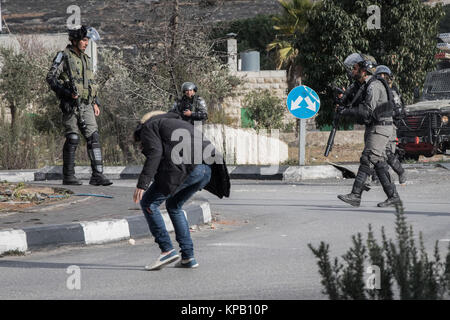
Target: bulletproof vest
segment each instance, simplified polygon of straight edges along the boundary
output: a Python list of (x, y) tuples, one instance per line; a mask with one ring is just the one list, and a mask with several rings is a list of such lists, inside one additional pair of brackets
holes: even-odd
[[(67, 58), (69, 66), (65, 66), (70, 68), (74, 81), (80, 95), (81, 99), (88, 100), (89, 104), (97, 94), (97, 87), (94, 83), (94, 77), (93, 68), (91, 60), (87, 55), (83, 53), (79, 56), (68, 47), (63, 51)], [(62, 72), (60, 77), (62, 77), (64, 81), (69, 81), (69, 77), (66, 72)]]
[(381, 81), (386, 90), (388, 98), (387, 102), (382, 104), (379, 106), (374, 110), (374, 114), (375, 120), (379, 121), (385, 118), (391, 118), (393, 117), (394, 107), (395, 105), (394, 98), (392, 90), (386, 80), (380, 76), (381, 77), (377, 77), (377, 80)]
[(392, 118), (394, 106), (394, 100), (393, 95), (391, 89), (385, 79), (379, 77), (373, 76), (368, 82), (363, 85), (364, 88), (359, 101), (363, 102), (366, 100), (367, 90), (373, 81), (379, 80), (385, 88), (387, 93), (388, 101), (378, 106), (373, 110), (371, 122), (374, 123), (385, 120), (389, 120), (389, 118)]

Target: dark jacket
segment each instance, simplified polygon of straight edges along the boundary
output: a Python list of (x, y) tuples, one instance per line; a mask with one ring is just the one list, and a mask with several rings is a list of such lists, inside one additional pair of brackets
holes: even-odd
[[(195, 151), (199, 156), (200, 152), (197, 149), (201, 146), (201, 156), (211, 142), (205, 138), (199, 130), (194, 131), (194, 126), (188, 122), (182, 120), (179, 114), (169, 112), (165, 114), (154, 116), (138, 128), (134, 135), (139, 135), (143, 148), (142, 152), (146, 157), (146, 161), (138, 180), (137, 187), (146, 190), (152, 181), (153, 181), (161, 192), (166, 195), (174, 193), (178, 186), (182, 184), (192, 171), (197, 163), (202, 163), (210, 164), (212, 171), (211, 180), (205, 189), (219, 197), (229, 197), (230, 187), (229, 175), (223, 157), (212, 148), (211, 157), (202, 160), (203, 156), (199, 159), (195, 159)], [(172, 159), (172, 153), (179, 155), (179, 159)], [(211, 163), (213, 158), (218, 159), (217, 163)], [(189, 149), (192, 151), (189, 156)]]

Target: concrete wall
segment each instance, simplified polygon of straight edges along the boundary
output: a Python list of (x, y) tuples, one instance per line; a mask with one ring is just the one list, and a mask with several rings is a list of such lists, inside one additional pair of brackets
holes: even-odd
[(268, 164), (280, 164), (288, 159), (288, 145), (279, 139), (276, 131), (272, 132), (260, 132), (260, 135), (253, 129), (237, 129), (222, 125), (212, 124), (204, 126), (203, 131), (205, 135), (216, 147), (220, 152), (225, 154), (225, 159), (228, 164), (257, 164), (261, 165)]

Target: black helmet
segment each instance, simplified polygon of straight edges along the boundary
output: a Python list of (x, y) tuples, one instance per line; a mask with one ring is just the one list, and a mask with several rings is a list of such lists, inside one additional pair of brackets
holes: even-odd
[(79, 28), (75, 29), (69, 29), (68, 31), (69, 37), (69, 41), (78, 41), (86, 37), (87, 37), (87, 29), (84, 25)]
[(345, 59), (344, 64), (348, 67), (346, 68), (352, 69), (354, 64), (358, 64), (360, 67), (365, 69), (368, 73), (373, 74), (374, 74), (376, 65), (377, 63), (374, 57), (368, 55), (357, 53), (352, 53)]
[(376, 68), (375, 75), (379, 75), (383, 73), (387, 74), (391, 80), (392, 78), (393, 80), (393, 75), (392, 71), (386, 66), (384, 65), (380, 65)]
[(186, 82), (182, 84), (181, 88), (181, 92), (184, 94), (185, 91), (190, 90), (194, 90), (194, 92), (197, 92), (198, 88), (197, 87), (194, 83), (190, 82)]
[(92, 27), (87, 27), (83, 24), (80, 28), (74, 29), (69, 29), (68, 31), (69, 37), (69, 41), (74, 41), (72, 40), (78, 41), (86, 37), (93, 40), (94, 41), (100, 40), (100, 36), (96, 29)]

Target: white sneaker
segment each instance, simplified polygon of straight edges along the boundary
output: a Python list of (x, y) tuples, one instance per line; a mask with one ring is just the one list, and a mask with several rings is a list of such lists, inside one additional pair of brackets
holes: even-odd
[(158, 270), (167, 265), (175, 261), (179, 258), (179, 256), (173, 248), (170, 252), (164, 255), (160, 255), (156, 261), (150, 266), (150, 265), (145, 266), (145, 269), (149, 271), (154, 270)]

